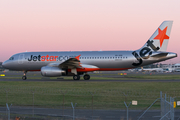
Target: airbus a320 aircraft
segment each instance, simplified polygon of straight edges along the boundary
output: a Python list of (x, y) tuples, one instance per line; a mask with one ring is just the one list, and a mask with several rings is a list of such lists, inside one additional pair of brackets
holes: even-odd
[(149, 39), (142, 48), (134, 51), (99, 51), (69, 52), (27, 52), (19, 53), (14, 55), (8, 60), (2, 63), (3, 67), (11, 70), (24, 71), (23, 80), (26, 80), (26, 75), (27, 71), (41, 71), (42, 76), (50, 77), (61, 76), (65, 76), (72, 75), (74, 80), (80, 80), (80, 75), (84, 75), (84, 80), (89, 80), (91, 76), (87, 74), (87, 72), (98, 71), (113, 71), (129, 69), (139, 67), (150, 64), (158, 62), (177, 57), (177, 53), (167, 52), (166, 51), (173, 21), (164, 21)]

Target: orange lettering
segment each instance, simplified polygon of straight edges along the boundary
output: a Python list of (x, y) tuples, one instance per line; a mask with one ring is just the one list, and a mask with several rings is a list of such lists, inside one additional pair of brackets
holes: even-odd
[(58, 57), (59, 56), (55, 56), (55, 60), (53, 61), (57, 61), (56, 60)]
[(46, 56), (46, 61), (50, 61), (48, 59), (49, 55)]
[(41, 61), (45, 61), (45, 56), (42, 56), (41, 59)]
[(54, 56), (50, 56), (50, 61), (54, 61)]

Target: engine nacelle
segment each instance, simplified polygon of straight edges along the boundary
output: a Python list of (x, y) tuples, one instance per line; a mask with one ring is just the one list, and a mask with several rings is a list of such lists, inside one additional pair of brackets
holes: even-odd
[(51, 77), (55, 77), (60, 76), (64, 74), (65, 74), (67, 73), (63, 70), (57, 67), (55, 67), (45, 66), (41, 68), (41, 72), (42, 76)]

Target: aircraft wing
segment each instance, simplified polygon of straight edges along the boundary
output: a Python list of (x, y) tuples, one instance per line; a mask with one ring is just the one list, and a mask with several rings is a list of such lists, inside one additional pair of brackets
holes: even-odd
[(81, 64), (80, 66), (80, 61), (76, 58), (71, 58), (67, 60), (60, 64), (59, 67), (62, 69), (69, 69), (78, 68), (82, 68)]
[(79, 59), (80, 55), (78, 56), (77, 56), (74, 58), (70, 58), (67, 60), (61, 63), (50, 63), (48, 66), (54, 67), (58, 67), (62, 69), (76, 69), (77, 68), (87, 70), (85, 69), (98, 70), (99, 68), (97, 66), (85, 64), (81, 64)]

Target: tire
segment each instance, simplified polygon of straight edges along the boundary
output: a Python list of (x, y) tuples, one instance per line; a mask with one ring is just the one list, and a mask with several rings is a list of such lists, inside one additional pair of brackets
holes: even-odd
[(80, 76), (78, 75), (74, 75), (73, 78), (73, 80), (80, 80)]
[(84, 80), (89, 80), (90, 79), (90, 75), (87, 74), (83, 76), (84, 78)]
[(25, 80), (28, 78), (25, 76), (23, 76), (22, 79)]

